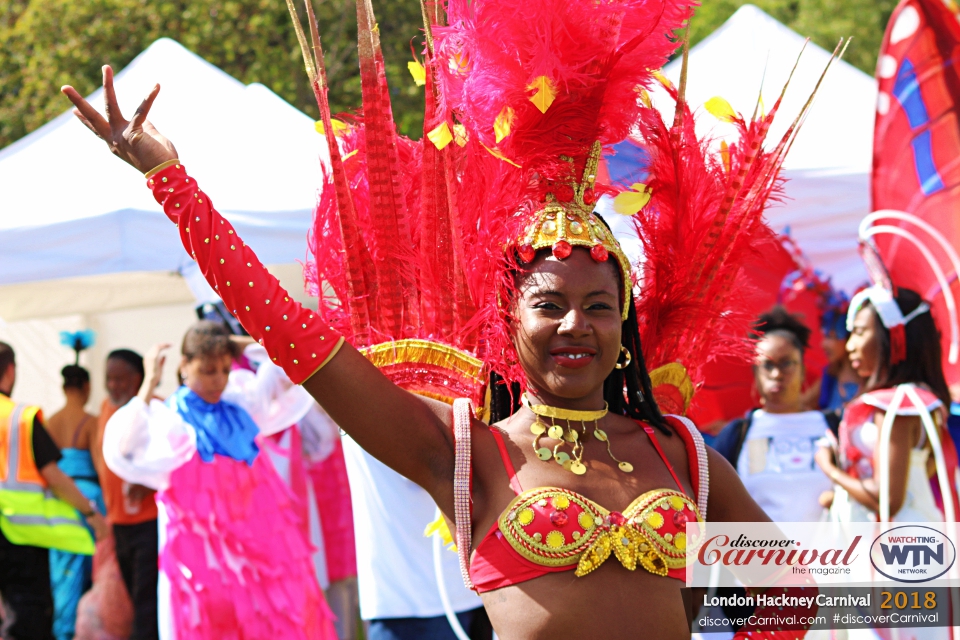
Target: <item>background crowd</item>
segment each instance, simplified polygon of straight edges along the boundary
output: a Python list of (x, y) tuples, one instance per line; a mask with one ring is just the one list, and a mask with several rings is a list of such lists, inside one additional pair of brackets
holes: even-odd
[[(17, 378), (14, 348), (0, 342), (0, 418), (19, 420), (21, 431), (2, 431), (0, 452), (9, 452), (14, 438), (33, 455), (20, 458), (20, 475), (29, 480), (22, 461), (31, 460), (35, 483), (47, 486), (76, 513), (73, 525), (84, 525), (96, 542), (96, 553), (59, 531), (51, 538), (18, 529), (8, 520), (0, 519), (0, 616), (4, 638), (158, 638), (158, 507), (155, 489), (121, 479), (104, 461), (104, 433), (109, 420), (122, 408), (129, 414), (139, 394), (153, 400), (163, 358), (160, 347), (150, 352), (146, 369), (142, 356), (127, 348), (109, 352), (102, 381), (107, 394), (96, 414), (86, 411), (93, 382), (85, 368), (73, 363), (62, 368), (64, 405), (45, 419), (40, 412), (24, 417), (9, 398)], [(392, 472), (339, 434), (316, 405), (284, 429), (269, 428), (259, 419), (259, 443), (287, 483), (285, 498), (296, 502), (299, 515), (325, 523), (311, 541), (321, 549), (309, 582), (322, 585), (335, 612), (339, 638), (454, 638), (445, 610), (457, 614), (460, 632), (475, 638), (489, 637), (489, 625), (475, 596), (461, 587), (451, 553), (438, 556), (422, 527), (437, 516), (431, 500), (416, 486)], [(847, 329), (847, 298), (832, 291), (822, 297), (817, 316), (805, 317), (779, 304), (756, 319), (751, 410), (704, 437), (735, 467), (750, 494), (774, 521), (820, 521), (830, 517), (835, 485), (843, 488), (847, 477), (860, 486), (851, 492), (867, 511), (876, 513), (878, 490), (872, 469), (844, 468), (836, 446), (845, 406), (863, 393), (890, 385), (889, 372), (876, 374), (881, 345), (863, 341), (863, 328)], [(923, 342), (911, 350), (914, 359), (933, 368), (906, 362), (913, 375), (895, 382), (913, 382), (935, 396), (931, 408), (938, 424), (947, 427), (949, 398), (939, 363), (939, 333), (927, 313), (924, 327), (910, 333)], [(179, 376), (189, 386), (188, 345), (216, 338), (225, 350), (227, 373), (260, 368), (246, 338), (230, 334), (228, 323), (203, 321), (188, 331)], [(331, 496), (330, 487), (346, 488), (344, 450), (354, 472), (350, 474), (353, 504)], [(809, 372), (811, 334), (820, 331), (823, 369)], [(389, 543), (354, 534), (358, 531), (393, 531)], [(927, 454), (932, 444), (918, 432), (910, 446)], [(405, 504), (404, 519), (392, 518), (390, 505)], [(923, 481), (934, 486), (934, 471), (922, 464)], [(899, 295), (918, 307), (916, 295), (903, 289)], [(81, 336), (70, 336), (78, 353), (85, 345)], [(909, 515), (937, 520), (939, 511)], [(289, 395), (282, 398), (286, 409), (298, 402)], [(905, 504), (901, 496), (892, 515)], [(368, 624), (357, 625), (360, 612)]]

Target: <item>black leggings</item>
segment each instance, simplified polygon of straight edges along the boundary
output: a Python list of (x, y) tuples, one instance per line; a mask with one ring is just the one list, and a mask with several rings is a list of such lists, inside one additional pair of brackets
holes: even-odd
[(116, 554), (122, 577), (132, 600), (134, 613), (133, 628), (130, 640), (157, 640), (159, 635), (158, 628), (158, 525), (157, 520), (151, 520), (146, 522), (132, 525), (114, 525), (113, 530), (116, 543)]

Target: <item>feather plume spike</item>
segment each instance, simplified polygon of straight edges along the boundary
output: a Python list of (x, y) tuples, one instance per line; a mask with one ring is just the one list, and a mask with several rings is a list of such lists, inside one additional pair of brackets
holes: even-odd
[[(716, 276), (717, 271), (730, 255), (734, 243), (728, 238), (721, 238), (723, 223), (740, 198), (746, 210), (753, 208), (756, 202), (765, 202), (769, 197), (788, 150), (805, 120), (825, 76), (833, 62), (846, 49), (840, 49), (844, 41), (840, 42), (825, 67), (813, 90), (796, 117), (773, 151), (765, 154), (766, 166), (759, 167), (762, 178), (745, 190), (745, 183), (735, 181), (731, 185), (737, 191), (732, 197), (729, 189), (723, 206), (714, 220), (714, 232), (710, 235), (709, 246), (701, 247), (703, 262), (695, 262), (707, 266), (709, 270), (706, 276), (707, 283)], [(746, 170), (748, 171), (760, 155), (750, 153), (751, 148), (760, 149), (778, 111), (800, 59), (799, 56), (770, 113), (760, 117), (758, 130), (752, 136), (756, 141), (749, 144)], [(743, 228), (733, 227), (726, 231), (727, 235), (741, 233)], [(705, 287), (701, 294), (706, 295), (709, 287)]]
[(363, 111), (365, 156), (373, 234), (368, 240), (376, 269), (375, 289), (380, 312), (372, 320), (379, 332), (399, 338), (410, 337), (419, 325), (414, 253), (410, 244), (410, 216), (400, 180), (398, 137), (394, 123), (378, 29), (370, 0), (357, 0), (358, 43)]
[[(742, 286), (741, 269), (747, 258), (774, 239), (762, 216), (768, 204), (782, 196), (781, 164), (808, 114), (821, 83), (832, 62), (844, 52), (839, 44), (816, 86), (784, 136), (770, 152), (763, 145), (790, 82), (789, 78), (769, 114), (756, 113), (748, 122), (741, 114), (731, 119), (740, 135), (738, 141), (724, 147), (717, 158), (709, 150), (709, 141), (696, 139), (693, 116), (686, 104), (678, 104), (679, 121), (669, 132), (658, 112), (647, 111), (641, 119), (640, 134), (651, 153), (651, 200), (635, 222), (644, 247), (645, 261), (640, 275), (644, 293), (637, 305), (647, 364), (652, 368), (680, 359), (696, 385), (702, 383), (703, 365), (719, 357), (750, 358), (748, 334), (754, 316), (748, 305), (751, 293)], [(678, 92), (667, 85), (668, 92), (680, 103)]]
[[(653, 193), (649, 203), (634, 220), (644, 248), (645, 261), (640, 268), (640, 282), (643, 292), (637, 303), (645, 359), (651, 369), (679, 360), (696, 386), (702, 383), (704, 365), (720, 357), (748, 358), (751, 347), (746, 337), (753, 319), (750, 289), (733, 286), (745, 261), (774, 236), (763, 220), (763, 212), (777, 189), (759, 189), (758, 193), (767, 196), (734, 201), (717, 234), (714, 223), (727, 201), (730, 183), (740, 179), (745, 194), (766, 183), (768, 169), (773, 172), (775, 188), (780, 184), (776, 169), (767, 165), (768, 154), (762, 150), (763, 127), (738, 115), (734, 121), (741, 138), (722, 153), (711, 152), (711, 141), (696, 138), (694, 118), (687, 104), (679, 105), (680, 121), (669, 129), (656, 109), (643, 111), (639, 134), (651, 157), (649, 189)], [(695, 262), (690, 259), (714, 232), (717, 236), (713, 241), (731, 250), (711, 278), (704, 278)], [(679, 102), (678, 90), (668, 87), (668, 92)]]
[[(286, 0), (290, 12), (324, 127), (324, 133), (330, 157), (330, 171), (324, 169), (323, 184), (333, 186), (333, 198), (327, 188), (322, 188), (315, 217), (322, 208), (332, 209), (336, 211), (335, 219), (341, 248), (352, 248), (340, 254), (345, 256), (343, 267), (345, 271), (344, 292), (352, 302), (348, 326), (338, 326), (343, 333), (360, 342), (365, 341), (370, 330), (371, 318), (377, 316), (373, 307), (375, 300), (369, 293), (373, 285), (372, 261), (366, 248), (360, 240), (356, 211), (332, 121), (327, 92), (328, 88), (322, 48), (316, 24), (316, 18), (310, 0), (305, 0), (305, 8), (310, 23), (312, 47), (308, 45), (293, 0)], [(307, 276), (310, 285), (319, 292), (323, 291), (322, 279), (308, 271)], [(317, 239), (316, 224), (308, 239), (315, 259), (322, 247), (312, 246)], [(325, 317), (323, 304), (318, 312)], [(341, 260), (337, 255), (335, 259), (338, 264)], [(334, 318), (327, 318), (336, 325)]]

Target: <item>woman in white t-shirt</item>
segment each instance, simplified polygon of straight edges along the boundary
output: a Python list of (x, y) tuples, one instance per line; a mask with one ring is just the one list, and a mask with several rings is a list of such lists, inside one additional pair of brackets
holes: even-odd
[(804, 378), (803, 356), (808, 344), (810, 330), (781, 307), (776, 308), (761, 316), (757, 324), (758, 341), (756, 347), (755, 377), (761, 408), (750, 412), (745, 418), (732, 422), (718, 437), (714, 447), (736, 467), (748, 492), (774, 522), (817, 521), (825, 513), (819, 497), (831, 489), (831, 482), (815, 463), (816, 442), (831, 428), (822, 412), (803, 410), (801, 390)]

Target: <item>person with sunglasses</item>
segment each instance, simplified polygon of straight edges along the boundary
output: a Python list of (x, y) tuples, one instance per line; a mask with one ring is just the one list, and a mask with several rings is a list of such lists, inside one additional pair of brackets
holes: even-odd
[(825, 512), (820, 497), (831, 489), (831, 481), (815, 462), (816, 443), (831, 425), (824, 413), (815, 410), (807, 411), (803, 409), (804, 355), (811, 331), (795, 316), (779, 306), (760, 316), (756, 326), (758, 340), (756, 346), (755, 379), (761, 407), (751, 411), (745, 417), (732, 422), (718, 436), (715, 446), (737, 470), (748, 492), (775, 522), (819, 521)]

